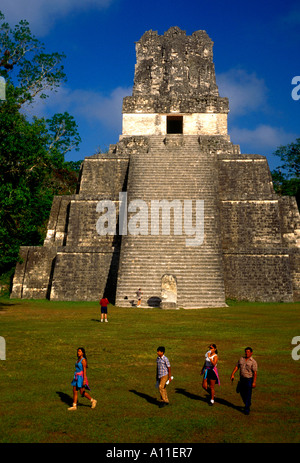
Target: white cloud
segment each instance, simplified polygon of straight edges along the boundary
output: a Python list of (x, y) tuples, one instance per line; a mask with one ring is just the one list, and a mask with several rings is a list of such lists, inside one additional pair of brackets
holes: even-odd
[(110, 95), (104, 96), (101, 94), (93, 91), (83, 90), (77, 90), (70, 92), (69, 97), (68, 95), (70, 109), (74, 114), (84, 118), (85, 119), (90, 122), (100, 122), (104, 125), (111, 128), (118, 127), (122, 119), (122, 106), (123, 98), (131, 94), (132, 88), (126, 88), (118, 87), (112, 91)]
[(70, 88), (61, 86), (56, 93), (52, 92), (47, 100), (37, 100), (32, 107), (26, 107), (25, 112), (29, 115), (34, 115), (38, 117), (50, 117), (55, 113), (68, 111), (76, 119), (81, 118), (93, 125), (99, 123), (111, 129), (117, 129), (120, 127), (122, 118), (122, 103), (125, 96), (131, 95), (132, 88), (126, 88), (118, 87), (112, 91), (109, 95), (104, 95), (98, 92), (82, 89), (71, 90)]
[(240, 146), (246, 145), (248, 149), (250, 148), (252, 152), (259, 154), (260, 150), (264, 151), (269, 150), (274, 151), (278, 146), (283, 145), (290, 143), (297, 138), (297, 134), (286, 132), (283, 128), (273, 127), (269, 125), (264, 125), (262, 124), (252, 130), (248, 129), (241, 129), (234, 126), (230, 131), (230, 136), (233, 142), (242, 145)]
[(255, 73), (249, 73), (242, 69), (232, 69), (217, 76), (217, 83), (219, 88), (219, 92), (221, 96), (229, 98), (230, 118), (243, 115), (251, 112), (265, 109), (267, 106), (267, 98), (268, 90), (263, 79), (259, 78)]
[[(254, 153), (273, 151), (280, 145), (288, 143), (295, 138), (295, 134), (286, 132), (282, 127), (275, 127), (268, 124), (260, 124), (256, 127), (252, 129), (238, 127), (239, 117), (265, 112), (270, 114), (270, 109), (268, 106), (268, 89), (263, 79), (258, 77), (255, 73), (250, 73), (242, 69), (232, 69), (217, 76), (217, 81), (220, 95), (229, 98), (230, 118), (230, 124), (229, 133), (232, 141), (240, 145), (243, 152)], [(245, 121), (245, 118), (240, 119)]]
[(0, 10), (5, 16), (6, 21), (11, 24), (15, 24), (24, 19), (30, 23), (30, 28), (35, 35), (43, 36), (47, 34), (56, 21), (71, 13), (77, 13), (91, 8), (100, 10), (109, 6), (115, 0), (29, 0), (1, 0)]

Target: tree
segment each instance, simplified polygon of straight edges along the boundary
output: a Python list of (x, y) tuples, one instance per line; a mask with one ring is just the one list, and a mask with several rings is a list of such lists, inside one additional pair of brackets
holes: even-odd
[(0, 11), (0, 64), (1, 74), (6, 80), (9, 93), (20, 107), (26, 103), (31, 103), (38, 96), (41, 98), (47, 98), (47, 92), (53, 90), (59, 86), (66, 78), (61, 62), (66, 56), (62, 53), (45, 53), (45, 45), (32, 35), (28, 22), (23, 20), (12, 30), (8, 23), (4, 22), (4, 16)]
[(41, 244), (41, 236), (40, 229), (47, 218), (51, 200), (51, 193), (42, 191), (42, 185), (49, 169), (47, 162), (47, 155), (44, 145), (44, 127), (37, 122), (30, 125), (18, 111), (11, 108), (3, 114), (2, 105), (0, 116), (1, 125), (0, 132), (0, 228), (1, 263), (0, 270), (4, 270), (15, 262), (20, 244)]
[(283, 195), (295, 196), (299, 206), (300, 200), (300, 138), (297, 138), (296, 141), (289, 144), (285, 146), (279, 146), (277, 150), (273, 153), (281, 159), (282, 163), (279, 167), (272, 171), (272, 175), (274, 187), (276, 192)]
[(285, 146), (281, 146), (276, 150), (274, 154), (280, 158), (282, 162), (281, 169), (285, 171), (288, 178), (300, 178), (300, 138), (297, 138), (296, 141), (289, 144)]
[(73, 193), (76, 186), (79, 166), (65, 161), (65, 154), (73, 149), (78, 149), (80, 138), (77, 125), (73, 117), (67, 113), (56, 114), (50, 119), (34, 117), (29, 121), (24, 110), (27, 104), (32, 104), (36, 98), (47, 98), (50, 91), (55, 90), (66, 79), (62, 63), (65, 54), (53, 53), (46, 53), (44, 45), (32, 35), (27, 21), (21, 21), (13, 30), (4, 21), (4, 17), (0, 11), (0, 75), (6, 79), (6, 100), (0, 103), (0, 272), (7, 270), (17, 262), (19, 245), (42, 245), (46, 225), (54, 195)]

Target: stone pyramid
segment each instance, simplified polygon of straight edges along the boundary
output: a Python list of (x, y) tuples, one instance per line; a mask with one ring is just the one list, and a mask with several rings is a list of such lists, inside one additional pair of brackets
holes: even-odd
[(232, 143), (227, 131), (228, 99), (219, 96), (213, 60), (213, 43), (205, 31), (196, 31), (190, 37), (176, 26), (161, 35), (150, 30), (136, 43), (136, 65), (132, 95), (123, 99), (122, 131), (118, 143), (110, 145), (109, 152), (88, 157), (83, 161), (76, 195), (54, 197), (45, 244), (40, 247), (20, 247), (22, 262), (16, 267), (11, 298), (48, 298), (52, 300), (99, 300), (104, 294), (112, 303), (122, 307), (135, 307), (137, 300), (136, 291), (140, 288), (143, 293), (142, 307), (159, 307), (163, 309), (217, 307), (226, 306), (226, 299), (258, 301), (294, 301), (300, 299), (299, 211), (294, 197), (279, 197), (274, 191), (271, 176), (266, 157), (255, 154), (241, 154), (239, 146)]

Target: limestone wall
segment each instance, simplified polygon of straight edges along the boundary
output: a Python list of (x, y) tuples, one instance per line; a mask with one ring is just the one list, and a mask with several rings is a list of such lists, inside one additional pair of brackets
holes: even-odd
[(110, 302), (114, 303), (115, 298), (114, 289), (116, 285), (118, 270), (119, 250), (108, 246), (98, 248), (76, 248), (69, 247), (59, 249), (56, 259), (51, 289), (50, 298), (52, 300), (87, 301), (99, 301), (104, 293), (107, 296)]
[(61, 246), (65, 244), (67, 233), (68, 221), (70, 204), (72, 200), (77, 196), (73, 195), (66, 195), (64, 196), (55, 196), (53, 200), (52, 207), (50, 213), (48, 224), (46, 237), (44, 241), (44, 246)]
[(256, 155), (244, 155), (238, 156), (226, 155), (223, 153), (219, 155), (219, 166), (218, 171), (220, 190), (220, 200), (242, 200), (251, 199), (255, 200), (278, 199), (275, 194), (273, 187), (272, 179), (267, 160), (264, 156)]
[(11, 294), (11, 298), (23, 298), (27, 299), (31, 298), (36, 299), (44, 299), (49, 297), (53, 267), (57, 249), (55, 246), (50, 247), (40, 246), (34, 246), (30, 247), (20, 247), (20, 254), (21, 262), (17, 264), (17, 265), (14, 277), (12, 293)]
[(279, 197), (275, 194), (267, 161), (263, 156), (249, 155), (231, 156), (219, 155), (219, 172), (220, 209), (222, 244), (224, 264), (225, 290), (227, 298), (257, 301), (294, 301), (292, 266), (289, 250), (283, 236), (282, 208)]
[[(122, 129), (122, 136), (157, 135), (167, 135), (167, 114), (150, 114), (146, 113), (142, 114), (123, 114)], [(202, 114), (196, 113), (194, 114), (187, 114), (183, 115), (183, 135), (227, 135), (227, 114), (214, 114), (204, 113)], [(177, 115), (177, 113), (172, 113), (172, 115)]]
[[(69, 218), (68, 223), (68, 232), (66, 242), (66, 246), (80, 246), (91, 247), (106, 246), (111, 247), (115, 241), (116, 237), (112, 235), (100, 235), (97, 231), (97, 222), (102, 213), (97, 211), (97, 205), (102, 198), (92, 199), (81, 199), (79, 198), (70, 202)], [(118, 215), (119, 203), (118, 201), (111, 201), (115, 205), (116, 215)]]
[(288, 254), (276, 253), (245, 253), (240, 252), (238, 253), (224, 253), (224, 263), (225, 285), (226, 298), (231, 299), (254, 301), (274, 301), (291, 302), (294, 300), (293, 295), (293, 288), (290, 273), (290, 259)]
[(109, 197), (112, 195), (118, 195), (119, 192), (124, 190), (124, 182), (126, 178), (129, 160), (128, 155), (118, 156), (103, 154), (85, 158), (82, 168), (81, 179), (79, 189), (79, 195), (86, 195), (90, 196), (103, 194)]
[(215, 72), (213, 60), (213, 43), (205, 31), (196, 31), (191, 36), (187, 36), (186, 32), (177, 27), (172, 27), (161, 36), (155, 31), (147, 31), (136, 44), (136, 60), (133, 94), (142, 94), (167, 95), (168, 93), (193, 94), (197, 95), (210, 93), (214, 94), (218, 94), (218, 90), (215, 79)]
[(20, 249), (21, 262), (17, 264), (15, 272), (11, 297), (30, 298), (48, 298), (56, 300), (98, 300), (105, 291), (111, 301), (114, 300), (114, 292), (111, 288), (115, 287), (117, 275), (120, 243), (118, 237), (108, 235), (100, 236), (96, 230), (97, 221), (101, 214), (96, 209), (98, 202), (102, 199), (113, 199), (118, 214), (118, 195), (126, 186), (126, 178), (129, 160), (127, 155), (111, 155), (99, 155), (88, 158), (83, 163), (78, 194), (54, 197), (49, 219), (47, 233), (43, 246), (29, 247), (24, 247)]

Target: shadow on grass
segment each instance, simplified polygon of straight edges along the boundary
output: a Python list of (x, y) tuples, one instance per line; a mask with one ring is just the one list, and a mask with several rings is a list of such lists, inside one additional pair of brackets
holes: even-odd
[(10, 301), (6, 302), (0, 301), (0, 311), (4, 311), (11, 307), (15, 305), (17, 305), (17, 304), (9, 302)]
[[(73, 397), (70, 396), (70, 395), (63, 392), (58, 391), (56, 392), (60, 398), (62, 402), (69, 406), (69, 407), (73, 405)], [(91, 405), (80, 403), (79, 400), (77, 406), (89, 406)]]
[[(178, 393), (183, 395), (193, 400), (199, 400), (208, 403), (208, 397), (210, 396), (205, 397), (205, 398), (189, 392), (184, 389), (180, 388), (176, 388), (174, 393)], [(238, 411), (243, 412), (244, 408), (245, 407), (237, 406), (231, 403), (224, 399), (215, 397), (215, 403), (219, 403), (220, 404), (234, 409)]]
[(139, 392), (135, 390), (129, 390), (129, 392), (131, 392), (146, 400), (149, 403), (158, 406), (160, 402), (155, 398), (147, 394)]
[(58, 394), (62, 402), (68, 405), (68, 406), (72, 406), (73, 402), (73, 398), (69, 395), (65, 393), (57, 391), (56, 393)]

